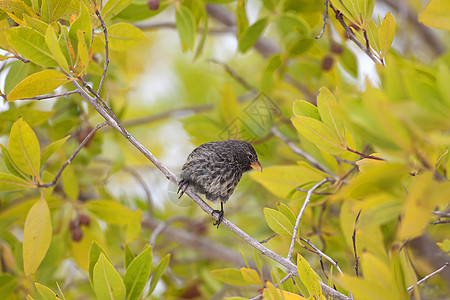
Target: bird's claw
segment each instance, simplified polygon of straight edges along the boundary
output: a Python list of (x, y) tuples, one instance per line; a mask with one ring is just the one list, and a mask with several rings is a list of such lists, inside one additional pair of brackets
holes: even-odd
[[(180, 194), (178, 198), (181, 198), (184, 193), (186, 189), (189, 185), (189, 182), (187, 180), (183, 179), (179, 181), (178, 186), (179, 187), (177, 193), (178, 194)], [(181, 194), (180, 192), (181, 190)]]
[(222, 210), (213, 210), (212, 214), (216, 213), (218, 214), (218, 218), (217, 219), (213, 224), (215, 227), (216, 225), (218, 229), (219, 227), (219, 226), (223, 220), (224, 216), (224, 211)]

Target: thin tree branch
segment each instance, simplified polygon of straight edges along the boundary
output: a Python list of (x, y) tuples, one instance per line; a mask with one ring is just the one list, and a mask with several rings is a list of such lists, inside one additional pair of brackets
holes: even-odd
[(375, 156), (371, 155), (367, 155), (363, 153), (359, 152), (348, 147), (347, 146), (347, 151), (360, 155), (363, 158), (371, 159), (376, 160), (385, 161), (385, 159)]
[(426, 276), (414, 284), (407, 288), (407, 291), (410, 292), (413, 290), (414, 286), (422, 284), (424, 282), (430, 278), (434, 276), (442, 271), (450, 265), (450, 263), (448, 260), (443, 266), (431, 273)]
[(450, 218), (450, 212), (448, 211), (433, 211), (433, 214), (439, 217), (444, 218)]
[(440, 220), (438, 221), (429, 223), (433, 225), (446, 224), (450, 223), (450, 220)]
[(278, 235), (277, 233), (273, 233), (272, 235), (265, 239), (260, 241), (261, 244), (268, 242), (269, 240)]
[(355, 223), (353, 232), (352, 237), (353, 248), (355, 260), (355, 267), (354, 265), (356, 276), (359, 277), (359, 256), (357, 255), (356, 242), (356, 227), (362, 210), (360, 210), (357, 215), (356, 220), (355, 218)]
[(252, 91), (256, 93), (258, 93), (258, 89), (253, 86), (247, 82), (244, 78), (240, 76), (230, 67), (225, 63), (224, 63), (212, 58), (211, 57), (208, 61), (221, 65), (229, 75), (233, 78), (246, 89)]
[(323, 20), (323, 26), (319, 35), (314, 38), (316, 39), (320, 39), (323, 35), (325, 31), (327, 25), (328, 19), (328, 12), (329, 0), (325, 0), (324, 7), (325, 5), (325, 10)]
[(97, 92), (97, 94), (100, 94), (106, 75), (108, 66), (109, 64), (109, 45), (108, 40), (107, 29), (99, 11), (95, 9), (95, 13), (101, 25), (105, 40), (105, 59), (104, 66), (101, 78)]
[(326, 178), (321, 181), (312, 187), (308, 192), (305, 198), (305, 200), (301, 209), (297, 217), (295, 225), (293, 230), (291, 242), (288, 253), (286, 259), (290, 261), (291, 258), (293, 253), (295, 242), (297, 235), (300, 222), (300, 221), (305, 210), (308, 205), (313, 192), (318, 188), (322, 186), (325, 183), (332, 180), (330, 178)]
[(103, 127), (107, 125), (106, 122), (104, 122), (99, 124), (94, 128), (93, 128), (76, 149), (69, 158), (62, 166), (57, 174), (54, 178), (52, 182), (47, 184), (37, 184), (36, 186), (39, 188), (46, 188), (51, 187), (55, 185), (62, 174), (64, 170), (73, 160), (80, 151), (85, 145), (92, 137), (95, 133), (97, 131)]
[[(14, 101), (29, 100), (35, 100), (39, 101), (41, 100), (54, 98), (66, 96), (74, 94), (78, 94), (78, 91), (74, 90), (75, 91), (70, 91), (58, 94), (51, 94), (36, 96), (28, 98), (24, 98), (16, 100)], [(5, 99), (6, 101), (6, 98)]]
[(336, 180), (340, 179), (339, 178), (328, 170), (308, 153), (304, 151), (299, 148), (291, 141), (287, 138), (274, 126), (271, 128), (271, 132), (276, 136), (282, 140), (286, 144), (290, 147), (293, 152), (301, 156), (310, 164), (315, 168), (329, 175)]
[[(314, 195), (332, 195), (335, 193), (325, 192), (313, 192)], [(310, 191), (302, 188), (296, 188), (296, 190), (301, 192), (305, 192), (308, 193), (306, 192)]]

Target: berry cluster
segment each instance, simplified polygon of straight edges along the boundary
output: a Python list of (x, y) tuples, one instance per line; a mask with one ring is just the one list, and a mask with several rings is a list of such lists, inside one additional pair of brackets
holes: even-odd
[(81, 241), (82, 237), (83, 237), (83, 233), (80, 227), (83, 226), (89, 226), (90, 224), (90, 218), (88, 215), (84, 214), (79, 214), (77, 217), (69, 222), (69, 229), (71, 233), (71, 237), (73, 241), (77, 242)]

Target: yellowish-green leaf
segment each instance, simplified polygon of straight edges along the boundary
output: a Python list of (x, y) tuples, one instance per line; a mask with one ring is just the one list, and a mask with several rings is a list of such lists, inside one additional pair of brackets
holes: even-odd
[(331, 0), (331, 2), (335, 8), (345, 15), (344, 16), (360, 27), (361, 29), (365, 29), (370, 21), (372, 16), (375, 2), (375, 0)]
[(450, 31), (450, 1), (446, 0), (430, 0), (425, 8), (419, 15), (419, 21), (426, 25), (434, 28), (446, 30)]
[(127, 300), (134, 300), (139, 299), (146, 284), (149, 279), (152, 266), (152, 246), (148, 247), (133, 260), (127, 268), (125, 274), (124, 279), (124, 283), (126, 288)]
[(93, 280), (93, 275), (94, 267), (99, 259), (101, 253), (103, 253), (107, 259), (108, 257), (106, 253), (106, 252), (97, 241), (93, 240), (89, 249), (88, 262), (89, 260), (89, 270), (88, 268), (89, 273), (89, 277), (91, 284), (92, 287), (94, 287)]
[(316, 299), (320, 299), (322, 296), (322, 290), (319, 281), (311, 267), (305, 259), (299, 254), (298, 253), (297, 260), (297, 268), (300, 279), (307, 289), (311, 297), (312, 296), (314, 295)]
[(45, 300), (53, 300), (59, 299), (55, 296), (57, 295), (49, 288), (39, 283), (35, 283), (35, 286), (37, 290), (41, 297)]
[(239, 36), (238, 43), (238, 48), (241, 53), (244, 53), (252, 47), (257, 41), (263, 32), (267, 24), (268, 20), (267, 18), (264, 18), (257, 21), (249, 27)]
[(240, 269), (242, 276), (247, 283), (250, 284), (261, 285), (262, 283), (262, 281), (259, 275), (256, 270), (248, 268), (243, 267)]
[(7, 97), (7, 101), (12, 101), (20, 99), (29, 98), (36, 96), (41, 95), (52, 92), (54, 90), (58, 87), (72, 80), (62, 73), (52, 69), (48, 69), (33, 74), (27, 77), (14, 87)]
[(70, 166), (67, 166), (62, 175), (62, 184), (64, 193), (68, 196), (68, 198), (75, 201), (78, 199), (79, 189), (77, 176), (76, 176), (73, 168), (72, 165), (68, 165)]
[(133, 216), (133, 212), (125, 207), (125, 206), (115, 201), (111, 200), (95, 200), (85, 203), (85, 207), (91, 212), (107, 223), (116, 224), (127, 224)]
[(286, 204), (279, 202), (276, 203), (277, 207), (278, 211), (279, 211), (285, 215), (291, 223), (293, 226), (296, 222), (296, 216), (289, 206), (286, 205)]
[(59, 19), (66, 11), (70, 6), (72, 1), (73, 0), (42, 0), (41, 13), (41, 19), (45, 22), (50, 24), (50, 23)]
[(45, 40), (48, 47), (54, 58), (58, 63), (61, 68), (67, 72), (69, 72), (69, 67), (65, 57), (59, 45), (55, 30), (52, 26), (48, 26), (45, 35)]
[(33, 11), (27, 4), (22, 1), (18, 0), (3, 0), (1, 1), (0, 2), (0, 10), (2, 10), (8, 14), (13, 20), (22, 25), (23, 25), (23, 22), (22, 22), (24, 14), (31, 16), (35, 18), (37, 17), (35, 13)]
[(263, 172), (254, 172), (250, 173), (250, 177), (262, 185), (276, 196), (286, 198), (295, 188), (309, 183), (318, 182), (328, 176), (327, 175), (313, 168), (304, 162), (301, 162), (297, 165), (273, 166), (265, 168)]
[(94, 289), (97, 299), (108, 300), (119, 300), (125, 299), (126, 293), (126, 289), (121, 277), (103, 253), (100, 253), (99, 259), (94, 267), (93, 274)]
[(0, 145), (0, 147), (2, 151), (3, 159), (4, 163), (8, 170), (11, 174), (26, 180), (28, 179), (26, 174), (21, 171), (19, 167), (15, 164), (11, 157), (7, 148), (2, 145)]
[(286, 236), (292, 236), (292, 232), (294, 227), (288, 218), (282, 213), (276, 210), (268, 208), (264, 208), (264, 215), (267, 223), (270, 228), (275, 232), (281, 235)]
[[(237, 100), (232, 87), (228, 84), (225, 84), (224, 88), (222, 92), (220, 106), (220, 110), (224, 120), (228, 124), (235, 120), (235, 119), (239, 117), (239, 108)], [(239, 127), (240, 123), (241, 122), (236, 122), (239, 124), (237, 124)], [(240, 132), (240, 130), (237, 131)]]
[(25, 180), (24, 179), (11, 174), (4, 173), (0, 173), (0, 191), (2, 192), (11, 191), (22, 190), (28, 188), (34, 188), (35, 186), (31, 183)]
[(134, 212), (132, 217), (127, 225), (126, 230), (126, 232), (125, 237), (126, 235), (125, 242), (126, 244), (130, 243), (136, 239), (141, 231), (141, 224), (142, 212), (139, 208), (138, 210)]
[(44, 35), (41, 34), (33, 29), (21, 27), (13, 27), (5, 33), (9, 43), (14, 47), (14, 49), (24, 57), (37, 64), (50, 67), (57, 67), (58, 65), (46, 44)]
[(151, 280), (148, 294), (151, 294), (155, 288), (160, 279), (167, 268), (169, 264), (170, 258), (170, 254), (167, 254), (160, 262), (153, 272)]
[(263, 296), (265, 300), (307, 300), (307, 298), (302, 297), (297, 294), (288, 292), (284, 290), (275, 288), (273, 284), (270, 281), (266, 282), (267, 287), (263, 291)]
[(43, 166), (51, 156), (53, 154), (70, 138), (70, 135), (53, 142), (44, 148), (41, 153), (41, 160), (40, 164)]
[(77, 33), (78, 41), (77, 52), (79, 60), (81, 60), (81, 66), (82, 70), (86, 70), (88, 68), (89, 64), (89, 50), (86, 44), (84, 37), (84, 33), (80, 30), (78, 30)]
[(296, 116), (304, 116), (316, 119), (316, 120), (321, 121), (320, 113), (319, 112), (318, 108), (309, 102), (302, 100), (298, 100), (293, 102), (293, 115)]
[(443, 252), (448, 252), (446, 253), (450, 252), (450, 239), (446, 239), (442, 242), (438, 242), (437, 245), (441, 248)]
[(317, 98), (317, 106), (322, 120), (324, 124), (328, 126), (338, 137), (340, 144), (346, 147), (347, 143), (345, 139), (343, 122), (337, 118), (334, 113), (337, 109), (337, 102), (334, 96), (328, 88), (322, 87), (319, 91)]
[(20, 117), (12, 126), (9, 139), (8, 148), (11, 158), (16, 165), (23, 172), (34, 177), (39, 178), (40, 160), (40, 156), (39, 143), (35, 134), (29, 125)]
[(81, 30), (83, 37), (85, 42), (86, 48), (90, 48), (92, 40), (92, 27), (89, 12), (84, 2), (85, 1), (80, 1), (80, 12), (77, 18), (73, 22), (70, 27), (69, 31), (69, 35), (70, 41), (73, 47), (77, 47), (75, 46), (78, 45), (78, 31)]
[(109, 45), (110, 49), (118, 51), (124, 51), (129, 49), (135, 46), (139, 43), (146, 38), (144, 34), (141, 30), (134, 26), (128, 23), (117, 23), (107, 28)]
[(52, 234), (52, 228), (50, 211), (46, 201), (42, 196), (31, 208), (28, 214), (25, 222), (23, 238), (23, 257), (24, 271), (26, 276), (35, 273), (46, 254), (51, 242)]
[(34, 29), (40, 33), (40, 34), (45, 35), (46, 32), (49, 25), (47, 23), (43, 22), (40, 20), (24, 14), (24, 19), (27, 25), (27, 27)]
[(393, 41), (395, 33), (395, 22), (393, 17), (391, 13), (387, 13), (378, 31), (378, 39), (380, 46), (381, 56), (384, 57), (387, 53)]
[(298, 116), (291, 118), (291, 120), (298, 132), (307, 139), (314, 144), (321, 150), (330, 154), (338, 155), (343, 153), (347, 148), (345, 144), (342, 144), (336, 134), (323, 123), (315, 119), (303, 116)]
[(194, 16), (190, 9), (186, 6), (181, 4), (177, 6), (175, 14), (176, 26), (182, 42), (188, 49), (192, 50), (194, 49), (196, 33), (197, 33), (197, 24)]
[(248, 284), (243, 277), (241, 271), (235, 269), (228, 268), (224, 269), (216, 270), (211, 271), (211, 275), (218, 280), (225, 283), (232, 285), (240, 286), (244, 286), (248, 285)]
[(101, 13), (102, 17), (105, 21), (115, 16), (127, 7), (132, 1), (133, 0), (108, 0), (104, 6), (103, 7)]
[[(356, 164), (358, 167), (359, 171), (364, 172), (365, 172), (371, 169), (375, 166), (377, 166), (382, 165), (388, 163), (385, 161), (367, 158), (364, 158), (356, 162)], [(380, 157), (381, 159), (381, 155), (377, 153), (374, 153), (370, 155), (376, 157)]]

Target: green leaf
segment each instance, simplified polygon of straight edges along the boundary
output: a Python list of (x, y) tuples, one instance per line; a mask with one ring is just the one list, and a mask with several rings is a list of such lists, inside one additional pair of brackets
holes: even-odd
[(240, 270), (242, 275), (242, 276), (247, 283), (248, 284), (262, 285), (262, 281), (259, 275), (256, 270), (248, 268), (243, 267), (242, 266)]
[(80, 1), (80, 11), (78, 17), (73, 22), (70, 27), (69, 32), (69, 38), (73, 48), (78, 44), (78, 31), (81, 31), (87, 48), (89, 49), (91, 45), (92, 39), (92, 27), (90, 19), (89, 12), (86, 6), (83, 1)]
[(250, 177), (262, 185), (276, 196), (285, 198), (297, 187), (316, 182), (318, 182), (327, 177), (327, 174), (320, 172), (303, 162), (302, 162), (297, 165), (271, 166), (264, 169), (264, 172), (254, 172), (250, 173)]
[(58, 87), (72, 80), (62, 73), (52, 69), (48, 69), (33, 74), (27, 77), (14, 87), (7, 97), (7, 101), (12, 101), (20, 99), (28, 98), (49, 93), (56, 89)]
[(292, 236), (292, 232), (294, 227), (293, 225), (287, 217), (282, 213), (276, 210), (268, 208), (264, 208), (264, 216), (268, 225), (274, 232), (284, 236)]
[(107, 28), (109, 44), (110, 49), (118, 51), (125, 51), (135, 46), (139, 43), (146, 38), (144, 34), (141, 30), (134, 26), (128, 23), (117, 23)]
[(78, 29), (77, 34), (78, 40), (77, 51), (78, 59), (81, 60), (80, 64), (82, 70), (86, 70), (88, 68), (90, 59), (89, 58), (89, 50), (86, 44), (85, 40), (83, 36), (84, 35), (82, 31)]
[(127, 224), (133, 216), (133, 212), (121, 204), (112, 200), (93, 200), (85, 203), (85, 207), (94, 214), (104, 221), (111, 224)]
[(340, 143), (342, 146), (343, 144), (346, 149), (347, 143), (344, 136), (344, 129), (343, 122), (336, 117), (334, 113), (337, 109), (337, 102), (334, 96), (326, 87), (322, 87), (319, 91), (317, 98), (317, 104), (318, 110), (320, 114), (322, 122), (337, 135)]
[(52, 155), (70, 138), (70, 135), (53, 142), (44, 148), (41, 153), (41, 159), (40, 164), (43, 166), (51, 156)]
[(9, 171), (11, 173), (14, 175), (23, 179), (27, 179), (27, 175), (24, 174), (20, 169), (14, 162), (11, 158), (8, 150), (4, 146), (0, 144), (0, 147), (2, 151), (3, 159), (5, 165)]
[(36, 186), (20, 177), (10, 174), (4, 173), (0, 173), (0, 191), (4, 192), (8, 191), (12, 191), (21, 190), (28, 188), (33, 188)]
[(286, 204), (279, 202), (276, 203), (278, 211), (284, 214), (288, 219), (292, 225), (295, 225), (296, 221), (296, 216), (289, 206), (286, 205)]
[(194, 49), (196, 33), (197, 33), (197, 24), (194, 15), (188, 7), (184, 5), (178, 5), (175, 13), (176, 25), (180, 38), (182, 42), (188, 49), (192, 50)]
[(55, 30), (52, 26), (48, 26), (45, 35), (45, 40), (48, 47), (54, 58), (58, 63), (61, 68), (67, 72), (69, 72), (69, 67), (65, 57), (59, 45)]
[(56, 284), (58, 288), (58, 294), (57, 292), (58, 297), (62, 300), (65, 300), (65, 297), (62, 291), (58, 282), (56, 282)]
[(94, 288), (93, 274), (95, 265), (99, 259), (101, 253), (102, 254), (103, 253), (107, 259), (107, 256), (105, 251), (100, 245), (97, 241), (93, 240), (91, 244), (89, 251), (89, 258), (88, 256), (89, 264), (89, 277), (92, 288)]
[(23, 255), (24, 271), (26, 276), (35, 273), (40, 264), (44, 258), (50, 245), (52, 237), (52, 228), (50, 211), (46, 201), (42, 196), (31, 208), (27, 215), (25, 222), (23, 238)]
[(124, 278), (124, 283), (126, 288), (127, 300), (139, 299), (146, 284), (149, 279), (150, 274), (152, 265), (152, 248), (153, 247), (149, 246), (130, 263), (126, 270)]
[(72, 165), (68, 165), (70, 166), (67, 166), (62, 175), (62, 184), (63, 190), (67, 197), (75, 202), (78, 198), (79, 192), (79, 184), (78, 179), (75, 173)]
[(296, 116), (304, 116), (316, 119), (316, 120), (321, 121), (320, 113), (319, 112), (318, 108), (309, 102), (308, 102), (304, 100), (298, 100), (293, 102), (293, 115)]
[(128, 245), (129, 244), (125, 244), (124, 247), (124, 258), (125, 268), (129, 268), (128, 267), (133, 260), (135, 259), (135, 255), (134, 254)]
[(40, 20), (27, 15), (24, 15), (24, 18), (27, 24), (27, 27), (34, 29), (40, 33), (40, 34), (45, 35), (46, 31), (49, 26), (47, 23), (43, 22)]
[(346, 151), (347, 148), (345, 144), (342, 144), (336, 134), (329, 129), (325, 124), (315, 119), (303, 116), (297, 116), (290, 119), (299, 133), (307, 139), (314, 144), (320, 149), (325, 152), (336, 155), (341, 154)]
[(211, 271), (211, 275), (216, 279), (222, 282), (232, 285), (240, 286), (244, 286), (248, 285), (248, 284), (243, 277), (241, 271), (235, 269), (228, 268), (224, 269), (216, 270)]
[(139, 208), (138, 210), (134, 212), (132, 217), (127, 225), (126, 230), (125, 237), (126, 235), (125, 242), (126, 244), (130, 243), (136, 239), (141, 231), (141, 226), (142, 212)]
[(5, 33), (9, 42), (14, 48), (18, 52), (27, 59), (37, 64), (50, 67), (57, 67), (58, 65), (54, 59), (52, 54), (45, 42), (45, 37), (41, 34), (34, 30), (29, 28), (19, 27), (13, 27)]
[(0, 296), (1, 294), (4, 299), (9, 299), (8, 297), (11, 295), (18, 285), (19, 281), (17, 277), (10, 274), (4, 273), (0, 275)]
[(111, 299), (112, 300), (125, 299), (126, 293), (125, 287), (121, 277), (103, 253), (100, 253), (100, 257), (94, 267), (93, 274), (94, 289), (97, 299), (107, 300)]
[(107, 20), (114, 17), (115, 16), (127, 7), (133, 1), (131, 0), (108, 0), (102, 9), (101, 13), (103, 20)]
[(170, 258), (170, 254), (167, 254), (160, 262), (156, 268), (153, 272), (150, 284), (149, 292), (147, 293), (150, 295), (152, 293), (158, 282), (167, 268), (169, 264)]
[(299, 254), (298, 253), (297, 260), (297, 268), (300, 279), (307, 289), (311, 297), (313, 294), (315, 299), (321, 299), (322, 297), (322, 290), (319, 281), (311, 267), (305, 259)]
[(19, 24), (24, 25), (25, 25), (22, 21), (25, 14), (33, 17), (37, 17), (35, 13), (33, 11), (27, 4), (22, 1), (14, 0), (2, 0), (4, 1), (0, 1), (0, 10), (2, 10), (8, 14), (13, 20)]
[(39, 283), (35, 283), (35, 286), (37, 290), (41, 297), (45, 300), (54, 300), (59, 299), (55, 296), (57, 295), (49, 288)]
[(450, 31), (450, 2), (447, 0), (430, 0), (424, 10), (419, 14), (419, 21), (426, 25), (434, 28), (439, 29)]
[(331, 0), (332, 5), (339, 11), (344, 14), (344, 16), (357, 25), (362, 29), (366, 29), (372, 17), (375, 1), (376, 0)]
[(395, 22), (393, 17), (391, 13), (387, 13), (378, 31), (378, 39), (380, 46), (381, 52), (381, 56), (384, 57), (387, 53), (393, 41), (395, 33)]
[(339, 60), (341, 63), (343, 68), (352, 76), (356, 78), (358, 75), (358, 67), (356, 58), (354, 53), (347, 48), (343, 46), (343, 51), (341, 55), (339, 56)]
[(260, 36), (263, 32), (267, 24), (268, 20), (267, 18), (264, 18), (259, 20), (246, 29), (241, 35), (238, 40), (238, 48), (241, 53), (244, 53), (252, 47), (257, 41)]
[(246, 11), (246, 5), (245, 7), (246, 1), (244, 0), (240, 0), (237, 2), (236, 9), (236, 17), (237, 35), (238, 39), (240, 35), (248, 28), (249, 24)]
[(39, 178), (40, 160), (40, 156), (39, 143), (35, 134), (28, 124), (20, 117), (12, 126), (9, 139), (8, 148), (11, 158), (20, 169), (20, 170), (29, 175)]
[(41, 19), (45, 22), (49, 24), (59, 19), (67, 10), (70, 7), (72, 0), (42, 0), (41, 13)]

